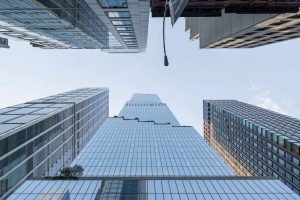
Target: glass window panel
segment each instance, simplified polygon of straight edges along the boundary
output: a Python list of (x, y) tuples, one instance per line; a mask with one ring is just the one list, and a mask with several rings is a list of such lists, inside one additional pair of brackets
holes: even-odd
[(156, 200), (155, 194), (149, 194), (148, 192), (147, 199), (150, 200)]
[(22, 124), (0, 124), (0, 134), (1, 134), (17, 127), (21, 125)]
[[(19, 198), (17, 197), (21, 194), (13, 194), (9, 196), (10, 197), (6, 199), (8, 200), (15, 200)], [(23, 194), (22, 193), (20, 199), (23, 198), (21, 199), (25, 199), (27, 195)]]
[(22, 108), (9, 112), (9, 114), (27, 114), (38, 110), (41, 108)]
[(22, 123), (24, 124), (34, 120), (41, 117), (42, 116), (44, 115), (24, 115), (24, 116), (14, 119), (6, 123)]
[(130, 27), (116, 27), (116, 30), (119, 31), (134, 31), (134, 28), (129, 26)]
[(132, 21), (130, 20), (112, 20), (112, 24), (116, 26), (125, 26), (132, 25)]
[(133, 32), (123, 32), (119, 33), (121, 36), (135, 36), (135, 33)]
[(186, 193), (186, 191), (182, 180), (176, 180), (176, 182), (177, 188), (179, 193)]
[(108, 11), (110, 12), (106, 12), (106, 15), (110, 18), (130, 18), (130, 15), (128, 11)]
[(178, 193), (177, 187), (175, 181), (171, 180), (170, 182), (169, 180), (169, 184), (171, 192), (172, 193)]
[(0, 109), (0, 114), (1, 114), (11, 111), (18, 109), (16, 108), (2, 108), (4, 109)]
[(32, 104), (19, 104), (17, 105), (16, 105), (10, 107), (17, 108), (22, 108), (30, 106)]
[(32, 113), (33, 114), (47, 114), (55, 111), (59, 109), (60, 108), (46, 108), (39, 110)]
[(186, 193), (194, 193), (194, 192), (189, 180), (183, 180), (183, 183), (185, 187), (186, 191)]
[(164, 193), (164, 200), (173, 200), (172, 196), (173, 195), (169, 194)]
[(126, 0), (97, 0), (101, 7), (106, 8), (126, 8), (128, 7), (127, 2)]
[(213, 200), (213, 197), (209, 194), (203, 194), (204, 198), (202, 199), (209, 200)]
[(155, 181), (155, 189), (156, 193), (163, 193), (161, 182), (162, 181)]
[(155, 193), (155, 190), (154, 181), (149, 181), (151, 180), (147, 181), (147, 193), (151, 194), (149, 193)]
[(222, 200), (222, 198), (217, 194), (211, 194), (212, 198), (215, 200)]
[(163, 193), (171, 193), (171, 191), (169, 187), (169, 184), (167, 180), (163, 180), (161, 181), (163, 189)]
[(54, 104), (33, 104), (28, 107), (42, 108), (47, 107), (48, 107)]
[[(24, 193), (31, 194), (29, 193), (33, 193), (33, 191), (38, 192), (42, 191), (40, 190), (36, 187), (41, 186), (41, 181), (30, 181), (31, 183), (30, 182), (29, 187), (27, 187), (24, 191)], [(44, 186), (48, 184), (45, 182), (43, 182)]]
[(0, 115), (0, 123), (2, 123), (15, 118), (21, 116), (19, 115)]

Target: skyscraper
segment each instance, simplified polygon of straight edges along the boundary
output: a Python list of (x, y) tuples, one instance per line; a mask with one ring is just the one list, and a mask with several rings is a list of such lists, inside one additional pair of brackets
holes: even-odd
[(223, 13), (221, 17), (187, 17), (185, 20), (185, 30), (190, 33), (190, 39), (199, 41), (199, 48), (251, 48), (265, 45), (288, 40), (298, 38), (300, 37), (300, 11), (297, 12), (280, 14), (257, 14), (259, 13), (251, 14), (245, 14)]
[(149, 9), (150, 1), (132, 0), (118, 0), (114, 1), (106, 0), (74, 0), (70, 1), (52, 0), (25, 0), (21, 1), (9, 0), (0, 0), (0, 16), (1, 33), (13, 37), (29, 41), (35, 47), (43, 48), (100, 49), (110, 52), (141, 52), (146, 48), (147, 38)]
[(76, 155), (80, 152), (96, 131), (108, 116), (108, 89), (104, 88), (83, 88), (21, 104), (6, 108), (0, 109), (0, 197), (4, 198), (15, 189), (23, 182), (30, 177), (52, 176), (56, 174), (61, 167), (69, 165), (74, 159)]
[[(293, 1), (279, 0), (263, 0), (259, 1), (245, 0), (212, 0), (208, 1), (194, 0), (189, 0), (187, 4), (182, 13), (181, 17), (220, 17), (222, 12), (228, 13), (245, 14), (278, 14), (290, 12), (297, 12), (300, 5), (300, 2), (297, 0)], [(152, 0), (151, 6), (152, 16), (155, 17), (162, 17), (164, 14), (164, 10), (165, 0)], [(181, 2), (178, 2), (176, 6), (180, 5)]]
[(90, 200), (95, 199), (134, 199), (147, 200), (156, 199), (160, 200), (167, 199), (255, 199), (277, 198), (298, 199), (297, 195), (278, 180), (274, 180), (266, 177), (237, 177), (207, 144), (193, 127), (180, 125), (165, 103), (162, 103), (157, 95), (147, 94), (134, 94), (131, 99), (125, 105), (118, 116), (108, 118), (71, 164), (71, 166), (80, 165), (84, 168), (83, 176), (64, 180), (52, 177), (28, 180), (8, 198), (11, 199), (31, 199), (35, 198), (78, 199)]
[(300, 120), (258, 107), (234, 100), (205, 100), (203, 105), (204, 119), (204, 135), (205, 139), (216, 151), (220, 156), (230, 167), (237, 175), (272, 176), (280, 180), (300, 195)]

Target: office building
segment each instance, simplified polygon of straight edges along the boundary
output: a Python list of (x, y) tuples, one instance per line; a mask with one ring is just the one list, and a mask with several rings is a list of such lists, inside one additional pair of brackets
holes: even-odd
[(52, 176), (56, 174), (61, 167), (69, 165), (103, 123), (108, 116), (108, 89), (104, 88), (83, 88), (48, 97), (9, 107), (0, 109), (0, 199), (4, 198), (19, 186), (22, 182), (31, 177)]
[(205, 100), (203, 105), (204, 119), (204, 135), (205, 139), (215, 150), (220, 156), (237, 175), (268, 176), (272, 176), (280, 180), (300, 195), (300, 120), (255, 106), (234, 100)]
[(0, 48), (9, 48), (8, 42), (9, 41), (5, 38), (0, 37)]
[(76, 49), (101, 49), (108, 52), (141, 52), (146, 48), (149, 16), (149, 12), (150, 0), (118, 0), (114, 1), (102, 0), (74, 0), (70, 1), (52, 0), (25, 0), (21, 1), (9, 0), (0, 0), (0, 9), (1, 33), (9, 36), (28, 41), (35, 47), (43, 48)]
[(234, 174), (202, 138), (194, 128), (189, 126), (181, 126), (166, 104), (161, 102), (157, 95), (147, 94), (134, 94), (130, 101), (126, 103), (118, 116), (107, 119), (97, 132), (75, 159), (70, 166), (81, 165), (84, 170), (83, 175), (75, 179), (65, 180), (52, 177), (28, 180), (9, 197), (9, 199), (31, 199), (35, 198), (66, 199), (82, 199), (86, 200), (99, 199), (118, 199), (122, 200), (129, 199), (143, 200), (186, 199), (261, 199), (272, 198), (299, 199), (298, 195), (279, 181), (268, 177), (239, 177)]
[[(296, 0), (295, 1), (277, 0), (262, 0), (258, 1), (248, 0), (211, 0), (207, 1), (193, 0), (189, 0), (187, 4), (182, 13), (181, 17), (212, 17), (221, 16), (223, 10), (225, 13), (248, 14), (277, 14), (291, 12), (297, 12), (300, 5), (300, 1)], [(153, 17), (163, 17), (164, 13), (165, 0), (152, 0), (151, 5), (151, 11)], [(181, 5), (179, 4), (184, 1), (178, 1), (176, 6)], [(169, 15), (169, 11), (167, 14)]]
[(185, 18), (185, 29), (189, 34), (191, 40), (195, 40), (199, 42), (199, 48), (251, 48), (265, 45), (288, 40), (298, 38), (300, 37), (300, 11), (294, 13), (276, 14), (235, 14), (223, 13), (221, 17), (189, 17)]

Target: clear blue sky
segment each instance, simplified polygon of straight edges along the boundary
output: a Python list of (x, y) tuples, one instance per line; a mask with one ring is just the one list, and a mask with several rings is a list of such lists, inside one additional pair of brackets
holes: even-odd
[(96, 50), (44, 50), (32, 47), (26, 42), (14, 40), (10, 41), (11, 49), (0, 49), (0, 89), (1, 93), (0, 102), (0, 108), (51, 95), (81, 87), (110, 87), (110, 116), (118, 114), (121, 108), (134, 92), (155, 93), (159, 95), (163, 101), (167, 103), (182, 125), (192, 125), (202, 133), (202, 99), (235, 99), (262, 106), (296, 117), (300, 119), (300, 53), (300, 39), (292, 40), (262, 47), (251, 49), (198, 49), (198, 41), (190, 41), (188, 33), (184, 32), (184, 20), (180, 19), (173, 28), (169, 25), (171, 21), (167, 20), (167, 49), (169, 57), (170, 66), (166, 68), (163, 64), (162, 37), (162, 18), (151, 19), (149, 27), (148, 46), (145, 53), (135, 54), (111, 54)]

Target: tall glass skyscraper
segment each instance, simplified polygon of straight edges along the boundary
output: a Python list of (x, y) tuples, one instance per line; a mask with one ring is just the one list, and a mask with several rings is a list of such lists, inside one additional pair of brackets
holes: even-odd
[(268, 177), (239, 177), (234, 174), (202, 138), (193, 127), (180, 125), (165, 103), (162, 103), (157, 95), (147, 94), (135, 94), (125, 105), (118, 116), (108, 118), (71, 164), (71, 166), (80, 165), (84, 168), (83, 176), (71, 179), (61, 179), (53, 177), (33, 179), (27, 181), (12, 194), (8, 199), (40, 199), (44, 198), (53, 199), (82, 199), (86, 200), (101, 199), (121, 199), (150, 200), (155, 199), (159, 200), (170, 199), (238, 199), (299, 199), (295, 193), (279, 181)]
[(58, 48), (62, 49), (66, 48), (77, 49), (100, 49), (110, 52), (141, 52), (146, 48), (148, 27), (150, 0), (61, 0), (24, 0), (20, 1), (12, 0), (0, 0), (0, 33), (13, 37), (29, 41), (34, 47), (45, 48)]
[(300, 120), (252, 105), (233, 100), (205, 100), (203, 105), (204, 117), (204, 136), (206, 140), (216, 151), (237, 175), (272, 176), (280, 180), (300, 195)]
[(25, 180), (31, 177), (52, 176), (56, 174), (61, 167), (70, 165), (73, 160), (103, 123), (108, 116), (108, 89), (104, 88), (83, 88), (21, 104), (1, 109), (0, 110), (0, 199), (5, 197), (19, 186)]

